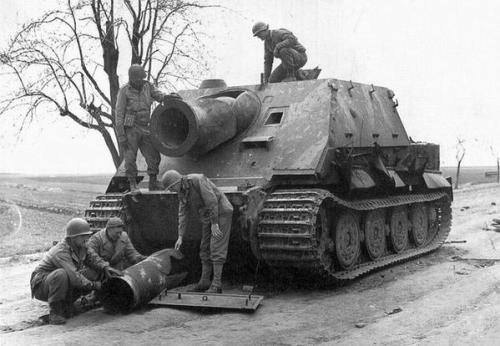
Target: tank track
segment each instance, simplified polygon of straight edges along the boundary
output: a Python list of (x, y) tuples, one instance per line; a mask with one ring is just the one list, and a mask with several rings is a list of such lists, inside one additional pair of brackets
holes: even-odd
[(108, 220), (112, 217), (116, 216), (121, 218), (123, 211), (123, 204), (122, 200), (123, 194), (106, 194), (98, 196), (90, 202), (89, 208), (85, 210), (84, 218), (89, 222), (92, 232), (98, 231), (104, 228)]
[[(269, 195), (259, 215), (258, 236), (260, 254), (263, 260), (272, 267), (290, 267), (297, 268), (333, 281), (351, 280), (367, 273), (424, 255), (439, 248), (447, 238), (451, 228), (451, 204), (449, 195), (444, 191), (390, 196), (391, 197), (349, 201), (342, 199), (325, 190), (317, 189), (308, 190), (293, 190), (277, 191)], [(321, 203), (327, 199), (333, 200), (333, 205), (357, 211), (367, 211), (382, 208), (387, 208), (424, 202), (431, 203), (437, 212), (434, 223), (430, 229), (428, 238), (425, 244), (417, 248), (413, 247), (396, 254), (386, 251), (385, 255), (373, 261), (368, 259), (364, 262), (358, 263), (348, 270), (344, 270), (334, 264), (332, 259), (325, 255), (326, 248), (332, 248), (333, 241), (325, 245), (317, 231), (317, 216), (319, 212)]]

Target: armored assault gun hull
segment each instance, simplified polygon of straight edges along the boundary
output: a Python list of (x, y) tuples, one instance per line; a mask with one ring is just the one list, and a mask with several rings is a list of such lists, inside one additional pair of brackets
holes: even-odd
[[(152, 115), (151, 130), (155, 146), (162, 154), (161, 173), (174, 168), (183, 174), (203, 173), (226, 193), (235, 209), (229, 251), (228, 263), (253, 264), (259, 261), (276, 268), (287, 268), (314, 274), (326, 279), (348, 280), (374, 270), (428, 253), (440, 247), (450, 232), (452, 191), (451, 182), (440, 174), (438, 145), (413, 141), (408, 137), (397, 110), (398, 104), (391, 90), (382, 87), (332, 79), (322, 79), (230, 88), (216, 82), (214, 87), (179, 92), (183, 99), (156, 107)], [(166, 247), (172, 247), (177, 237), (178, 200), (175, 193), (164, 191), (147, 192), (144, 188), (138, 196), (127, 195), (128, 185), (122, 165), (113, 177), (105, 194), (91, 202), (85, 216), (95, 230), (102, 228), (109, 217), (119, 214), (125, 219), (130, 237), (140, 252), (148, 254)], [(182, 250), (188, 258), (196, 262), (201, 226), (196, 211), (192, 211)], [(144, 159), (140, 156), (138, 164), (143, 173), (146, 169)]]

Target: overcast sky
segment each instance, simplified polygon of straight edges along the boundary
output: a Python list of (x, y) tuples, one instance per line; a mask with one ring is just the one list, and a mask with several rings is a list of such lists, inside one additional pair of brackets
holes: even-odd
[[(207, 78), (224, 78), (228, 85), (257, 84), (263, 64), (262, 42), (252, 37), (251, 26), (257, 20), (267, 21), (272, 28), (284, 27), (293, 31), (307, 49), (309, 60), (306, 67), (320, 66), (323, 70), (320, 78), (335, 78), (388, 87), (395, 91), (400, 106), (398, 110), (409, 135), (415, 140), (434, 142), (441, 145), (441, 163), (448, 166), (455, 165), (455, 145), (458, 137), (466, 138), (467, 152), (463, 165), (493, 165), (500, 154), (500, 104), (498, 94), (500, 90), (500, 1), (418, 0), (365, 0), (361, 1), (315, 0), (219, 0), (229, 9), (207, 19), (207, 33), (213, 37), (210, 44), (214, 58), (213, 67)], [(63, 121), (57, 114), (45, 114), (24, 131), (21, 139), (17, 140), (11, 125), (2, 120), (0, 135), (0, 171), (49, 174), (54, 173), (98, 173), (114, 171), (111, 159), (99, 134), (89, 131), (84, 131), (68, 119)], [(33, 1), (2, 0), (3, 9), (0, 22), (0, 47), (4, 47), (17, 26), (55, 4), (58, 0)], [(121, 70), (121, 82), (126, 81), (126, 61)], [(3, 84), (0, 93), (9, 86)]]

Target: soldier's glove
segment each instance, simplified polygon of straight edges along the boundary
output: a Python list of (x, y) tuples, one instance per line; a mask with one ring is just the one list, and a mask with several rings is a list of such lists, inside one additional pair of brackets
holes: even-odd
[(174, 100), (182, 100), (182, 97), (178, 94), (174, 92), (164, 96), (163, 99), (163, 103), (166, 104)]
[(106, 267), (104, 270), (105, 275), (107, 279), (117, 276), (123, 276), (123, 274), (121, 271), (111, 267)]
[(279, 51), (278, 47), (275, 47), (273, 53), (274, 57), (279, 58)]

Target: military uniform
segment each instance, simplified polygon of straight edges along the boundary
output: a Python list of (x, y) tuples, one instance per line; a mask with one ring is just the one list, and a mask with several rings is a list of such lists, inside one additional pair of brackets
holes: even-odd
[(106, 233), (106, 228), (100, 231), (95, 233), (89, 240), (87, 244), (88, 252), (99, 258), (101, 260), (107, 265), (119, 270), (123, 270), (130, 266), (135, 264), (145, 259), (147, 257), (142, 255), (135, 249), (128, 236), (125, 232), (120, 233), (120, 238), (115, 242), (109, 239)]
[(162, 102), (166, 95), (155, 87), (152, 83), (146, 81), (140, 91), (134, 88), (128, 83), (119, 89), (116, 103), (115, 116), (116, 131), (119, 143), (126, 139), (128, 146), (124, 152), (125, 166), (125, 171), (128, 178), (135, 178), (137, 174), (136, 156), (139, 148), (147, 163), (147, 174), (156, 176), (159, 171), (159, 165), (161, 158), (159, 153), (154, 147), (151, 142), (149, 126), (151, 106), (153, 101)]
[(82, 294), (94, 289), (95, 283), (87, 278), (85, 275), (86, 268), (89, 267), (98, 272), (104, 271), (108, 264), (87, 251), (85, 247), (77, 251), (70, 246), (65, 238), (56, 245), (51, 248), (44, 256), (41, 261), (32, 274), (30, 282), (32, 294), (37, 299), (51, 303), (63, 301), (70, 304)]
[[(200, 219), (202, 223), (202, 237), (200, 247), (200, 258), (202, 262), (211, 262), (214, 264), (224, 264), (226, 260), (232, 220), (233, 207), (225, 195), (206, 177), (202, 174), (190, 174), (183, 177), (180, 183), (181, 185), (178, 196), (179, 200), (179, 216), (178, 220), (179, 224), (178, 228), (179, 236), (183, 236), (187, 226), (187, 219), (189, 215), (189, 207), (199, 211)], [(218, 238), (211, 237), (211, 224), (218, 224), (223, 236)]]
[[(265, 52), (264, 57), (264, 80), (273, 83), (279, 82), (290, 77), (295, 77), (298, 70), (306, 64), (307, 60), (306, 49), (301, 45), (293, 34), (293, 33), (286, 29), (279, 29), (277, 30), (270, 30), (264, 41), (264, 48)], [(274, 57), (275, 48), (277, 51), (277, 57), (281, 59), (282, 63), (271, 73)]]

